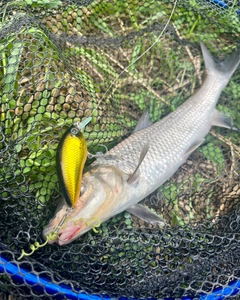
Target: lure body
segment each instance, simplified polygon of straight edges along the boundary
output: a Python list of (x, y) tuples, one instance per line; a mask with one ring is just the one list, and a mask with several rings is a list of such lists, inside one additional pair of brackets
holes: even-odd
[(67, 203), (70, 207), (74, 207), (75, 204), (79, 198), (81, 189), (82, 176), (83, 170), (87, 157), (87, 147), (85, 139), (82, 131), (80, 126), (78, 125), (83, 123), (76, 123), (69, 128), (64, 134), (61, 139), (58, 145), (56, 156), (56, 161), (57, 173), (59, 181), (60, 187), (61, 185), (63, 195)]

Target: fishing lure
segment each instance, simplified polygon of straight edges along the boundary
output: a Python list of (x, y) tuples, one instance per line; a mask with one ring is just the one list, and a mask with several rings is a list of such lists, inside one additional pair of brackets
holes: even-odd
[(74, 207), (80, 195), (82, 178), (83, 168), (85, 164), (87, 157), (88, 152), (86, 142), (83, 134), (85, 126), (91, 121), (92, 117), (88, 117), (87, 119), (82, 122), (78, 122), (72, 125), (63, 135), (59, 142), (56, 154), (56, 163), (57, 173), (59, 181), (62, 191), (64, 197), (69, 207)]

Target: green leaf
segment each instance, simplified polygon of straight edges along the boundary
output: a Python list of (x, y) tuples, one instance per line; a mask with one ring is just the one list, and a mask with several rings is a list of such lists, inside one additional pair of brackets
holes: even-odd
[(216, 164), (219, 168), (219, 170), (222, 170), (224, 166), (224, 156), (220, 148), (215, 145), (212, 143), (208, 143), (207, 145), (203, 146), (198, 150), (202, 153), (203, 153), (206, 158)]
[(10, 45), (11, 47), (10, 52), (10, 56), (9, 56), (6, 68), (6, 72), (4, 80), (3, 91), (3, 93), (12, 93), (15, 89), (15, 85), (21, 59), (22, 52), (24, 48), (23, 46), (23, 42), (21, 41), (16, 40)]

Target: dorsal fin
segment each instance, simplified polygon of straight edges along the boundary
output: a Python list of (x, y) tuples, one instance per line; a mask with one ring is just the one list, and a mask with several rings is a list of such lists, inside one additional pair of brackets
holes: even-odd
[(144, 112), (138, 122), (133, 132), (134, 133), (141, 130), (146, 128), (152, 125), (152, 122), (149, 117), (149, 113), (148, 110)]
[(127, 181), (130, 184), (134, 184), (138, 181), (139, 175), (139, 168), (149, 149), (149, 142), (147, 142), (143, 147), (141, 151), (139, 160), (138, 164), (135, 169), (134, 171), (129, 177)]

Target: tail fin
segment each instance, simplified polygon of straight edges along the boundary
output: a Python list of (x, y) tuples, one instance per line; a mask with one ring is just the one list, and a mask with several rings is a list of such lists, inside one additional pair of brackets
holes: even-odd
[(213, 59), (210, 53), (204, 44), (201, 42), (200, 44), (203, 55), (207, 74), (217, 76), (215, 75), (219, 75), (221, 76), (225, 79), (226, 85), (237, 68), (240, 62), (240, 47), (237, 48), (226, 60), (219, 64), (216, 63)]

